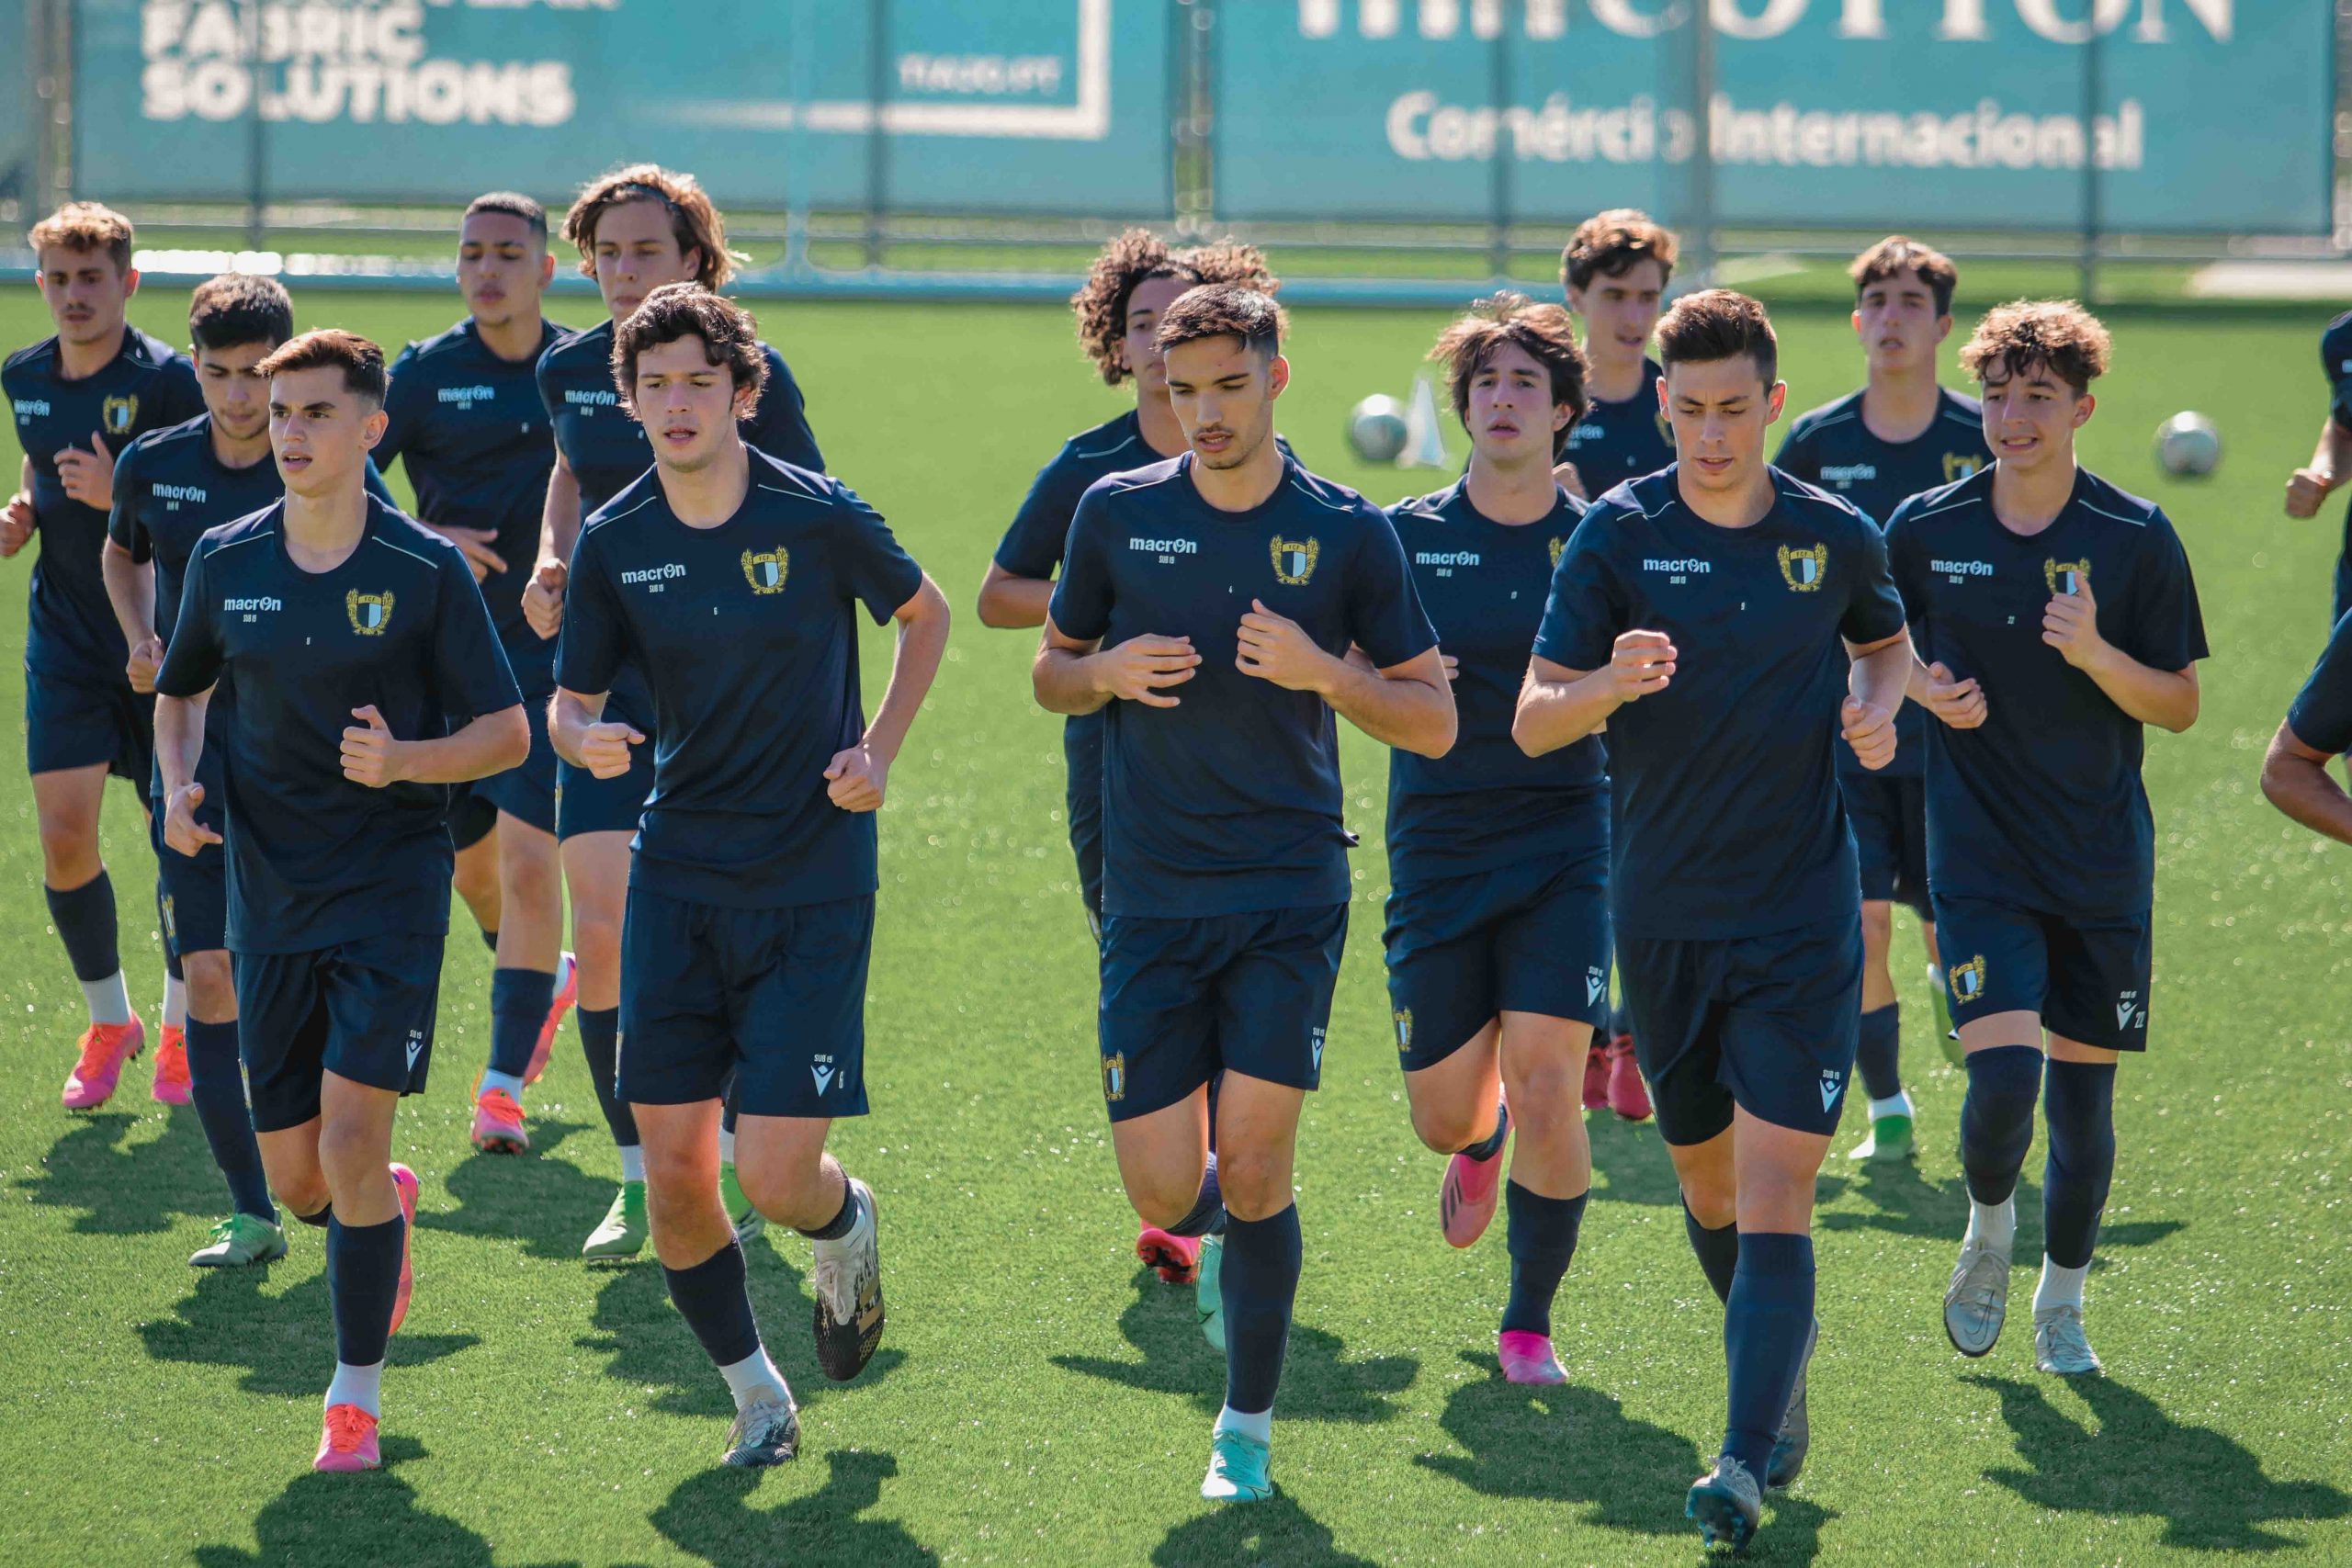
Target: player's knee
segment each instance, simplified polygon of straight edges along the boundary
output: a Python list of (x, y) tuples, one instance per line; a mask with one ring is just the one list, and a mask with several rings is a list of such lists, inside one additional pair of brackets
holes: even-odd
[(227, 1022), (236, 1018), (237, 1005), (232, 964), (226, 952), (216, 950), (183, 955), (182, 964), (187, 992), (190, 1017), (203, 1022)]
[[(1479, 1125), (1478, 1110), (1473, 1105), (1440, 1103), (1432, 1097), (1412, 1100), (1410, 1110), (1414, 1132), (1430, 1150), (1449, 1155), (1478, 1140), (1489, 1128)], [(1221, 1160), (1220, 1183), (1229, 1181)]]
[(1728, 1172), (1684, 1172), (1679, 1177), (1684, 1204), (1702, 1226), (1713, 1231), (1734, 1224), (1737, 1217), (1737, 1190)]
[(616, 974), (619, 963), (622, 926), (620, 911), (584, 907), (575, 900), (572, 908), (572, 944), (576, 961), (584, 968), (599, 974)]
[(43, 818), (39, 825), (46, 881), (51, 887), (76, 888), (90, 881), (103, 870), (96, 823), (73, 818)]
[(560, 906), (561, 888), (560, 867), (551, 848), (545, 854), (508, 852), (501, 864), (506, 897), (519, 906), (532, 909), (555, 909)]
[(1506, 1075), (1507, 1093), (1513, 1121), (1514, 1135), (1522, 1145), (1537, 1147), (1556, 1147), (1575, 1138), (1584, 1128), (1581, 1095), (1583, 1055), (1577, 1053), (1573, 1065), (1567, 1061), (1545, 1061), (1519, 1073)]
[[(1219, 1182), (1227, 1210), (1247, 1222), (1274, 1216), (1293, 1201), (1290, 1161), (1274, 1153), (1220, 1148), (1218, 1160)], [(1189, 1209), (1193, 1200), (1188, 1198), (1183, 1207)]]
[(1871, 899), (1862, 905), (1861, 926), (1866, 963), (1883, 964), (1891, 947), (1893, 924), (1892, 903)]
[(318, 1162), (329, 1190), (348, 1190), (383, 1172), (390, 1150), (377, 1130), (361, 1122), (329, 1120), (322, 1124), (318, 1140)]
[(736, 1176), (747, 1201), (763, 1216), (774, 1223), (804, 1228), (823, 1224), (839, 1206), (839, 1182), (825, 1181), (821, 1156), (803, 1162), (775, 1156), (751, 1161), (739, 1157)]

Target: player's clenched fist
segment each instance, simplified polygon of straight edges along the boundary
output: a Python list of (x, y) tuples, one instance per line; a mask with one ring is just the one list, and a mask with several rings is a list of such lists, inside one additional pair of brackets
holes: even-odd
[(1620, 705), (1665, 689), (1676, 670), (1677, 649), (1666, 633), (1634, 628), (1621, 634), (1615, 639), (1608, 670), (1611, 691)]
[(61, 485), (69, 498), (102, 512), (111, 507), (111, 480), (115, 461), (101, 434), (94, 432), (90, 438), (91, 451), (84, 452), (68, 446), (58, 452), (55, 461)]
[(2070, 665), (2087, 671), (2106, 654), (2109, 646), (2098, 632), (2096, 620), (2097, 605), (2087, 572), (2077, 575), (2075, 592), (2053, 594), (2045, 610), (2043, 642), (2057, 649)]
[(835, 753), (825, 771), (829, 799), (837, 807), (849, 812), (871, 812), (878, 809), (884, 802), (889, 763), (862, 744)]
[(582, 763), (594, 777), (601, 779), (618, 777), (630, 770), (629, 748), (644, 743), (645, 736), (629, 724), (614, 721), (603, 721), (587, 726), (582, 732), (579, 749)]
[(35, 516), (29, 496), (21, 491), (10, 497), (4, 511), (0, 511), (0, 558), (12, 558), (29, 541), (35, 527)]
[(1864, 768), (1874, 771), (1883, 769), (1894, 760), (1896, 749), (1896, 735), (1892, 710), (1848, 697), (1840, 706), (1841, 733)]
[(368, 788), (381, 788), (401, 777), (401, 765), (407, 748), (394, 738), (379, 710), (372, 704), (351, 711), (363, 723), (347, 728), (342, 733), (341, 758), (345, 777)]
[(134, 692), (142, 694), (153, 694), (154, 682), (164, 651), (161, 637), (151, 635), (130, 649), (126, 667), (127, 679)]
[(1242, 615), (1238, 628), (1237, 667), (1243, 672), (1270, 682), (1289, 691), (1318, 690), (1327, 678), (1332, 660), (1297, 622), (1273, 612), (1253, 597), (1251, 613)]
[(1980, 683), (1973, 678), (1956, 681), (1948, 667), (1939, 661), (1928, 665), (1923, 706), (1949, 728), (1963, 729), (1982, 727), (1987, 716), (1987, 704)]
[(523, 605), (526, 621), (533, 632), (543, 640), (553, 639), (560, 630), (565, 592), (568, 585), (568, 567), (560, 560), (547, 558), (539, 563), (523, 594)]
[(1115, 699), (1133, 701), (1150, 706), (1171, 707), (1179, 705), (1180, 698), (1163, 694), (1165, 689), (1192, 680), (1201, 659), (1187, 637), (1143, 635), (1096, 653), (1091, 661), (1095, 689)]
[(2333, 487), (2333, 476), (2311, 468), (2296, 469), (2286, 485), (2285, 510), (2287, 515), (2293, 518), (2307, 518), (2314, 516)]
[(189, 784), (174, 791), (167, 801), (164, 834), (167, 846), (183, 855), (195, 856), (205, 845), (222, 843), (220, 836), (197, 820), (194, 814), (195, 807), (203, 803), (206, 792), (200, 784)]

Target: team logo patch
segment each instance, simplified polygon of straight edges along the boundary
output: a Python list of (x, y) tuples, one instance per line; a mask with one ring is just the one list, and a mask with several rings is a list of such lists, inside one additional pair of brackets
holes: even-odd
[(1826, 544), (1817, 544), (1808, 548), (1798, 548), (1783, 546), (1777, 551), (1780, 569), (1789, 588), (1799, 592), (1817, 592), (1826, 579), (1827, 552)]
[(1606, 993), (1608, 986), (1607, 975), (1600, 966), (1589, 966), (1586, 978), (1587, 1000), (1588, 1006), (1596, 1005)]
[(1271, 541), (1271, 556), (1275, 575), (1281, 583), (1291, 586), (1302, 586), (1308, 583), (1319, 558), (1319, 542), (1311, 536), (1304, 540), (1287, 540), (1278, 536)]
[(1942, 456), (1941, 466), (1946, 483), (1955, 482), (1972, 476), (1982, 468), (1982, 459), (1974, 455), (1967, 454), (1947, 453)]
[(1843, 1089), (1841, 1075), (1835, 1071), (1825, 1069), (1820, 1072), (1819, 1089), (1823, 1110), (1826, 1114), (1833, 1110)]
[(1410, 1052), (1413, 1026), (1413, 1017), (1410, 1009), (1394, 1010), (1392, 1015), (1399, 1054)]
[(1564, 552), (1566, 541), (1562, 537), (1555, 536), (1548, 540), (1548, 551), (1551, 567), (1556, 571)]
[(106, 397), (101, 403), (101, 420), (106, 433), (111, 435), (123, 435), (130, 432), (136, 422), (139, 401), (136, 395), (119, 397)]
[(2054, 595), (2077, 593), (2086, 582), (2091, 571), (2091, 565), (2086, 558), (2070, 562), (2045, 560), (2045, 580), (2050, 592)]
[(1965, 1004), (1978, 999), (1983, 993), (1986, 967), (1985, 959), (1980, 953), (1965, 964), (1952, 966), (1947, 975), (1950, 988), (1955, 1002)]
[(1125, 1088), (1125, 1071), (1123, 1053), (1115, 1053), (1102, 1060), (1103, 1094), (1106, 1100), (1114, 1102), (1123, 1100)]
[(746, 579), (755, 594), (763, 595), (780, 592), (786, 584), (789, 568), (788, 551), (781, 546), (770, 552), (757, 553), (747, 550), (742, 553), (741, 565)]
[(394, 607), (394, 595), (389, 591), (379, 594), (363, 594), (355, 589), (346, 593), (346, 612), (353, 631), (364, 636), (381, 636), (388, 627)]
[(160, 910), (167, 941), (177, 946), (175, 899), (167, 894), (160, 900)]

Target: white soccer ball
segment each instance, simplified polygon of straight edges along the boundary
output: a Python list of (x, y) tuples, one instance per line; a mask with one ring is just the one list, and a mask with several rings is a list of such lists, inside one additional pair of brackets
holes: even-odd
[(2202, 413), (2184, 411), (2164, 421), (2156, 432), (2156, 453), (2161, 466), (2176, 477), (2198, 477), (2211, 474), (2217, 467), (2221, 457), (2221, 439), (2217, 425)]
[(1401, 400), (1384, 394), (1374, 394), (1363, 399), (1351, 412), (1348, 432), (1349, 442), (1359, 457), (1369, 463), (1393, 463), (1404, 450), (1408, 435), (1408, 410)]

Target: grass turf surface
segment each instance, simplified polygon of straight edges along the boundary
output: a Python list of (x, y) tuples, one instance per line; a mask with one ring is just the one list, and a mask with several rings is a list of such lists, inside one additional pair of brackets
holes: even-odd
[[(805, 1244), (786, 1234), (752, 1247), (752, 1290), (772, 1348), (806, 1405), (803, 1459), (774, 1474), (717, 1466), (730, 1405), (650, 1262), (591, 1270), (576, 1256), (618, 1172), (570, 1026), (529, 1105), (536, 1148), (521, 1160), (472, 1155), (465, 1092), (488, 1049), (487, 956), (460, 909), (454, 919), (431, 1092), (402, 1108), (395, 1145), (423, 1178), (415, 1305), (390, 1353), (383, 1472), (334, 1478), (308, 1472), (333, 1347), (318, 1232), (289, 1225), (292, 1257), (265, 1271), (200, 1274), (183, 1262), (227, 1206), (193, 1113), (152, 1103), (143, 1059), (99, 1115), (58, 1110), (81, 1006), (43, 908), (30, 793), (13, 762), (0, 779), (0, 1562), (1688, 1562), (1697, 1551), (1680, 1500), (1722, 1430), (1720, 1315), (1685, 1246), (1672, 1177), (1654, 1129), (1595, 1121), (1596, 1196), (1555, 1321), (1567, 1386), (1524, 1391), (1495, 1375), (1492, 1333), (1507, 1280), (1500, 1233), (1457, 1255), (1436, 1235), (1438, 1160), (1412, 1140), (1393, 1060), (1379, 954), (1385, 759), (1343, 726), (1358, 901), (1322, 1090), (1306, 1108), (1297, 1171), (1307, 1260), (1277, 1426), (1275, 1503), (1216, 1511), (1194, 1495), (1223, 1375), (1181, 1292), (1136, 1268), (1098, 1095), (1091, 958), (1063, 833), (1058, 725), (1028, 700), (1029, 635), (986, 631), (967, 609), (987, 557), (1031, 474), (1063, 437), (1121, 407), (1076, 358), (1066, 315), (1046, 309), (823, 306), (767, 310), (836, 468), (877, 504), (956, 604), (959, 622), (936, 689), (891, 782), (868, 1029), (873, 1117), (841, 1127), (834, 1146), (880, 1193), (891, 1323), (883, 1350), (854, 1385), (827, 1384), (808, 1346)], [(2018, 1324), (1987, 1360), (1963, 1363), (1943, 1340), (1938, 1302), (1966, 1213), (1954, 1151), (1962, 1081), (1934, 1050), (1914, 934), (1896, 938), (1923, 1152), (1918, 1172), (1856, 1174), (1838, 1156), (1861, 1132), (1850, 1117), (1823, 1179), (1814, 1456), (1799, 1486), (1768, 1508), (1758, 1562), (2352, 1562), (2352, 1359), (2344, 1108), (2352, 1059), (2339, 1015), (2346, 862), (2268, 810), (2255, 784), (2262, 748), (2323, 637), (2341, 501), (2313, 524), (2279, 515), (2278, 483), (2307, 451), (2324, 405), (2311, 347), (2323, 313), (2115, 312), (2118, 364), (2084, 444), (2088, 461), (2172, 511), (2198, 570), (2212, 645), (2201, 724), (2149, 747), (2161, 855), (2154, 1047), (2119, 1086), (2120, 1167), (2088, 1306), (2108, 1377), (2073, 1385), (2033, 1372), (2024, 1307), (2040, 1236), (2038, 1150), (2021, 1190)], [(1356, 397), (1404, 387), (1438, 316), (1318, 311), (1299, 318), (1282, 423), (1307, 461), (1385, 501), (1420, 479), (1355, 465), (1339, 436)], [(105, 829), (135, 996), (151, 1012), (161, 984), (147, 845), (130, 788), (112, 787)], [(1848, 389), (1860, 367), (1842, 314), (1814, 309), (1781, 321), (1792, 412)], [(446, 325), (456, 301), (357, 295), (312, 299), (303, 324), (344, 323), (393, 344)], [(2213, 480), (2174, 484), (2154, 472), (2148, 432), (2184, 404), (2219, 418), (2229, 457)], [(0, 644), (21, 639), (27, 555), (0, 568)], [(49, 331), (29, 288), (0, 306), (0, 341), (22, 344)], [(156, 290), (134, 317), (176, 343), (184, 299)], [(869, 689), (878, 691), (887, 647), (869, 632)]]

